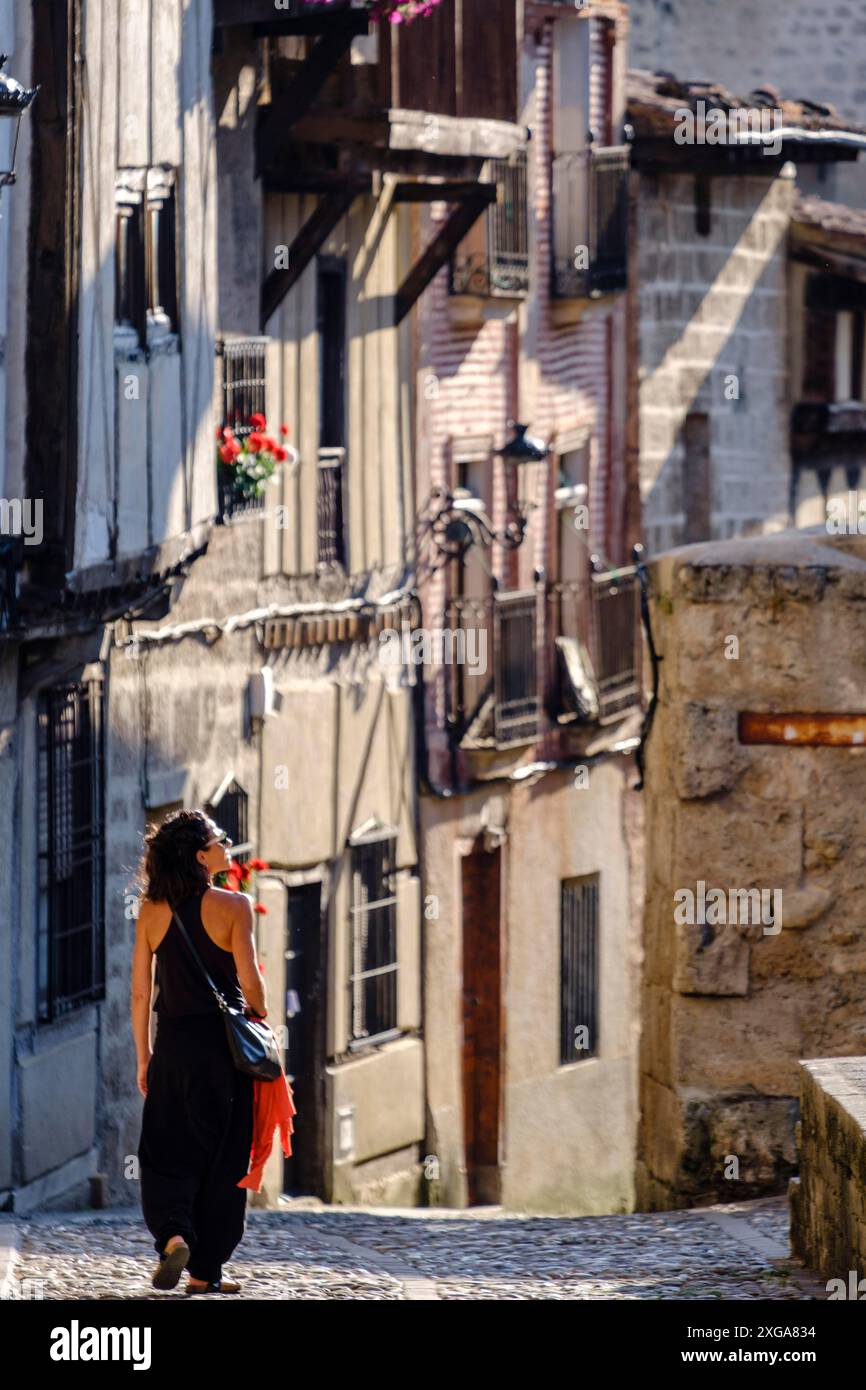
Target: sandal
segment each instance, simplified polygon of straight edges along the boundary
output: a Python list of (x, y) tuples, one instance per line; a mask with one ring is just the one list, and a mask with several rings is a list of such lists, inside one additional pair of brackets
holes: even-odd
[(225, 1293), (235, 1293), (239, 1291), (241, 1286), (238, 1282), (221, 1279), (219, 1280), (210, 1282), (206, 1285), (202, 1287), (194, 1287), (187, 1283), (186, 1291), (187, 1295), (192, 1296), (199, 1294)]
[(182, 1241), (165, 1254), (161, 1258), (152, 1278), (153, 1287), (160, 1290), (170, 1290), (176, 1286), (191, 1254), (190, 1247)]

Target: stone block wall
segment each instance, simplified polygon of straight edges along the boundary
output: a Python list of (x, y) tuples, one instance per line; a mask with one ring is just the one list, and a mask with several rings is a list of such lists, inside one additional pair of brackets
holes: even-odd
[[(866, 109), (866, 7), (861, 0), (731, 0), (721, 5), (714, 0), (630, 0), (629, 66), (668, 71), (683, 79), (719, 81), (737, 95), (746, 95), (756, 88), (772, 84), (787, 96), (832, 103), (841, 115), (862, 126)], [(802, 167), (802, 177), (822, 197), (866, 207), (866, 163), (862, 161), (818, 168)]]
[[(866, 546), (861, 538), (835, 538), (815, 530), (685, 547), (663, 557), (652, 566), (652, 624), (661, 657), (659, 702), (647, 749), (647, 853), (643, 972), (638, 1207), (673, 1207), (782, 1191), (794, 1170), (800, 1058), (866, 1053), (866, 906), (862, 893), (866, 855), (860, 827), (866, 776), (866, 747), (745, 745), (737, 733), (740, 712), (797, 713), (862, 711), (862, 673), (866, 659)], [(781, 893), (780, 927), (736, 911), (737, 921), (677, 923), (678, 893), (690, 889), (697, 910), (699, 883), (722, 892), (753, 890)]]
[(651, 555), (688, 541), (686, 493), (688, 489), (685, 425), (689, 414), (708, 415), (708, 529), (694, 539), (724, 538), (780, 528), (788, 523), (790, 464), (788, 435), (786, 241), (794, 193), (794, 181), (787, 176), (713, 179), (710, 234), (701, 236), (696, 227), (694, 177), (685, 174), (640, 177), (637, 212), (637, 305), (639, 325), (639, 414), (640, 482), (644, 523), (643, 540)]
[[(853, 1297), (852, 1289), (866, 1274), (866, 1057), (801, 1062), (801, 1121), (798, 1129), (800, 1164), (799, 1178), (791, 1182), (791, 1239), (793, 1251), (825, 1279), (843, 1281), (835, 1290), (835, 1297)], [(866, 1295), (866, 1287), (855, 1290), (858, 1299)]]

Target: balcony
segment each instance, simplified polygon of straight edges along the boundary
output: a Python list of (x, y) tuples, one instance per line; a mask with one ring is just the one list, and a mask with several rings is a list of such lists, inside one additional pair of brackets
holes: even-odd
[(318, 454), (317, 533), (317, 559), (319, 568), (338, 567), (345, 570), (346, 556), (344, 510), (344, 483), (346, 452), (345, 448), (320, 448)]
[(591, 148), (583, 152), (556, 155), (553, 160), (553, 243), (552, 296), (561, 300), (591, 300), (623, 290), (627, 285), (629, 145)]
[(642, 704), (642, 656), (640, 614), (640, 585), (636, 570), (632, 567), (596, 573), (587, 580), (560, 581), (549, 585), (547, 591), (551, 621), (560, 653), (559, 688), (555, 699), (558, 722), (566, 723), (576, 719), (604, 724), (613, 722)]
[[(266, 417), (266, 367), (267, 337), (221, 339), (217, 345), (217, 354), (222, 362), (220, 427), (230, 426), (238, 440), (251, 434), (250, 416), (257, 412)], [(246, 498), (234, 487), (230, 470), (218, 465), (219, 519), (224, 523), (235, 517), (262, 514), (265, 503), (263, 496)]]
[(537, 599), (534, 591), (479, 597), (453, 597), (446, 606), (446, 628), (455, 634), (454, 647), (462, 656), (447, 665), (446, 716), (465, 748), (511, 748), (533, 742), (538, 737), (541, 706), (537, 654)]
[(525, 152), (510, 159), (495, 159), (488, 162), (485, 178), (497, 185), (497, 198), (461, 245), (452, 262), (450, 288), (452, 296), (472, 296), (482, 298), (517, 298), (525, 296), (529, 286), (527, 195), (527, 165)]

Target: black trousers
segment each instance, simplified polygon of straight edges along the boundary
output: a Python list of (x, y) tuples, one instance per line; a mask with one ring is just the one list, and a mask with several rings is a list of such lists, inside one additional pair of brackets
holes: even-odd
[(245, 1227), (247, 1189), (235, 1185), (248, 1172), (253, 1130), (253, 1078), (238, 1071), (231, 1058), (221, 1014), (159, 1019), (157, 1035), (147, 1077), (148, 1092), (144, 1104), (138, 1153), (143, 1217), (160, 1256), (170, 1236), (181, 1235), (192, 1251), (186, 1270), (194, 1278), (213, 1282), (221, 1277), (222, 1267), (242, 1238)]

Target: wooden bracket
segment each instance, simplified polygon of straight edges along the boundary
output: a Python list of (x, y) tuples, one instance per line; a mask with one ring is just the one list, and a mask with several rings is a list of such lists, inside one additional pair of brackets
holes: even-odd
[(269, 105), (261, 108), (256, 133), (256, 166), (259, 173), (271, 162), (278, 158), (287, 134), (299, 119), (305, 115), (337, 64), (348, 50), (354, 37), (366, 31), (366, 12), (352, 11), (334, 20), (332, 28), (318, 37), (308, 57), (285, 91), (279, 93)]
[(271, 270), (263, 283), (260, 302), (260, 316), (261, 332), (265, 332), (268, 321), (340, 220), (349, 209), (356, 196), (370, 190), (370, 179), (353, 179), (346, 180), (342, 188), (332, 192), (322, 199), (296, 236), (288, 252), (288, 268)]
[(427, 201), (457, 201), (448, 220), (425, 249), (397, 292), (395, 299), (395, 325), (400, 323), (482, 213), (497, 197), (496, 183), (450, 184), (419, 183), (398, 185), (394, 192), (394, 200), (398, 202)]

